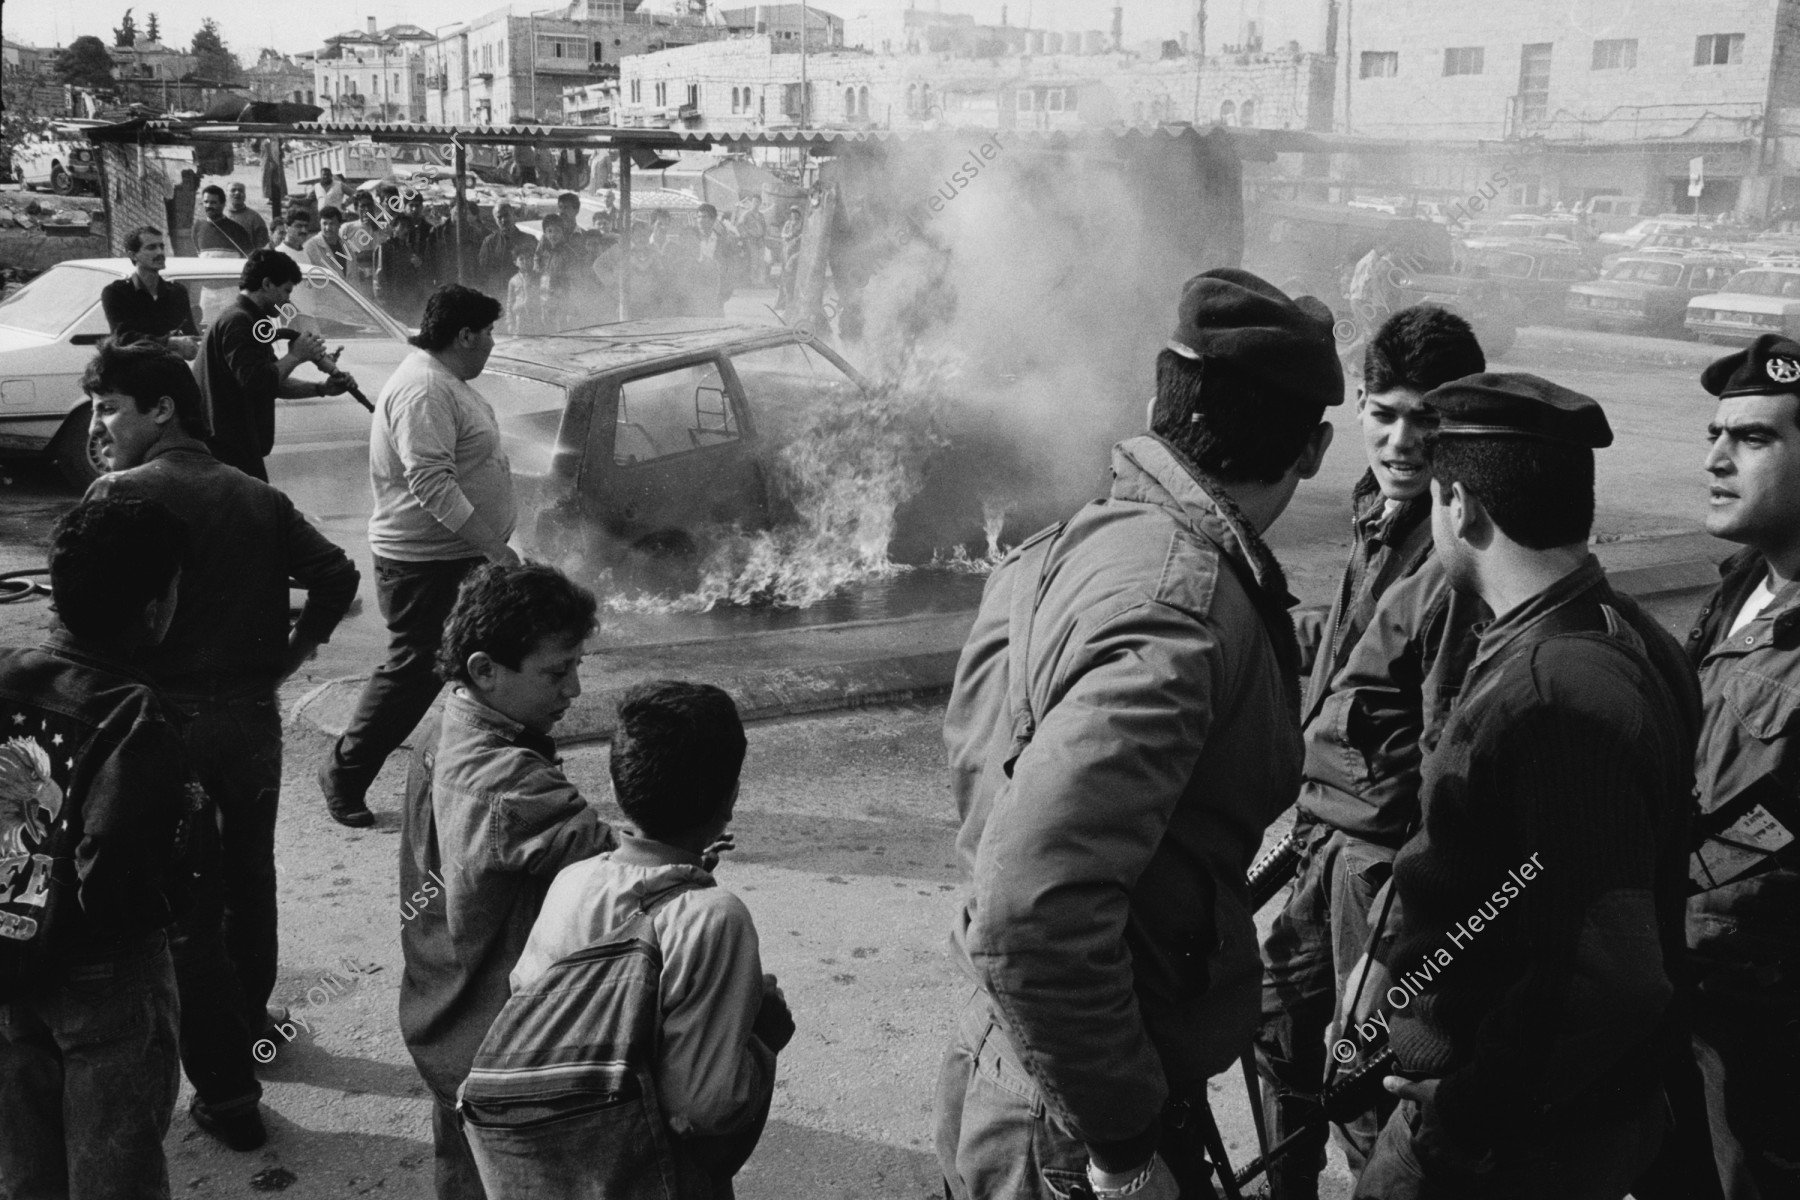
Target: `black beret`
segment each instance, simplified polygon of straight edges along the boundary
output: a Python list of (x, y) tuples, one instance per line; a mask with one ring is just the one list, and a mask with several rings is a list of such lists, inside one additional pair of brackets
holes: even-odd
[(1701, 384), (1708, 393), (1720, 399), (1748, 395), (1800, 395), (1800, 343), (1778, 334), (1760, 335), (1747, 349), (1726, 356), (1710, 364), (1702, 373)]
[(1613, 434), (1600, 404), (1587, 396), (1528, 373), (1480, 373), (1446, 383), (1425, 394), (1424, 401), (1439, 414), (1438, 436), (1526, 437), (1592, 449), (1610, 446)]
[(1333, 315), (1321, 301), (1306, 295), (1295, 300), (1254, 274), (1235, 268), (1217, 268), (1190, 279), (1184, 287), (1178, 311), (1178, 323), (1168, 348), (1192, 360), (1222, 362), (1233, 373), (1268, 389), (1331, 407), (1343, 402), (1344, 380), (1332, 328)]

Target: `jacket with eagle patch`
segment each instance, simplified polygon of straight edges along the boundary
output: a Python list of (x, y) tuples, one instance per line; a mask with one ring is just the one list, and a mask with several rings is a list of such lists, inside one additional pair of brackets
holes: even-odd
[(57, 633), (40, 647), (0, 649), (0, 975), (17, 976), (21, 961), (63, 956), (166, 927), (176, 914), (179, 881), (173, 868), (177, 830), (188, 798), (186, 761), (180, 735), (164, 702), (147, 680), (124, 663)]

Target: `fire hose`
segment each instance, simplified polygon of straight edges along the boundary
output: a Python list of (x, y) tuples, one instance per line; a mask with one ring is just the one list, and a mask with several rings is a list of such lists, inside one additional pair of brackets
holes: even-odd
[(50, 593), (46, 583), (35, 577), (48, 576), (48, 568), (31, 568), (0, 573), (0, 604), (20, 602)]
[[(316, 367), (327, 374), (328, 381), (333, 383), (347, 381), (347, 393), (370, 413), (374, 412), (374, 405), (351, 379), (349, 375), (338, 368), (337, 359), (344, 349), (340, 347), (332, 353), (315, 355), (309, 361)], [(273, 336), (277, 340), (288, 341), (299, 338), (301, 331), (291, 328), (283, 328), (275, 331)]]

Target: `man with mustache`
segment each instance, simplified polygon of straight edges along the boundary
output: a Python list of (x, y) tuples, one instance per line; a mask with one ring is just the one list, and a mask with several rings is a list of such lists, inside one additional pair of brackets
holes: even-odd
[(166, 282), (160, 277), (167, 258), (167, 243), (161, 231), (151, 226), (140, 227), (127, 236), (124, 247), (135, 269), (133, 274), (107, 285), (101, 292), (102, 308), (114, 337), (125, 343), (140, 340), (156, 341), (191, 361), (197, 353), (200, 342), (189, 293), (182, 284)]
[(1800, 879), (1800, 704), (1800, 430), (1800, 342), (1771, 334), (1707, 367), (1700, 382), (1717, 400), (1704, 467), (1711, 478), (1706, 530), (1743, 548), (1721, 566), (1722, 579), (1688, 636), (1687, 653), (1699, 672), (1705, 707), (1696, 771), (1702, 840), (1690, 863), (1690, 881), (1700, 893), (1689, 900), (1687, 934), (1696, 989), (1695, 1032), (1720, 1181), (1730, 1199), (1800, 1195), (1800, 1124), (1793, 1117), (1793, 1091), (1800, 1069)]

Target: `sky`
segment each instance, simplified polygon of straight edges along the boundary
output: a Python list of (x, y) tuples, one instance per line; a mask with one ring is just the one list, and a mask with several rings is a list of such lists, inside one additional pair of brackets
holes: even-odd
[[(10, 40), (38, 46), (65, 45), (79, 35), (91, 34), (110, 42), (128, 4), (134, 4), (134, 22), (143, 31), (149, 12), (157, 12), (163, 42), (186, 46), (207, 15), (216, 18), (227, 45), (249, 66), (259, 48), (271, 45), (285, 52), (317, 49), (330, 34), (366, 26), (366, 17), (375, 15), (379, 27), (409, 22), (430, 29), (447, 28), (503, 6), (504, 0), (386, 0), (376, 7), (358, 0), (318, 0), (301, 6), (257, 5), (210, 0), (10, 0), (4, 4), (4, 34)], [(1042, 28), (1065, 31), (1110, 29), (1112, 0), (1007, 0), (1009, 23)], [(1128, 44), (1154, 37), (1172, 36), (1186, 25), (1187, 0), (1124, 0), (1125, 39)], [(916, 7), (970, 13), (983, 23), (999, 23), (1002, 0), (917, 0)], [(862, 12), (905, 9), (908, 0), (849, 0), (835, 5), (828, 0), (822, 7), (847, 20)], [(729, 8), (754, 0), (721, 0)]]

